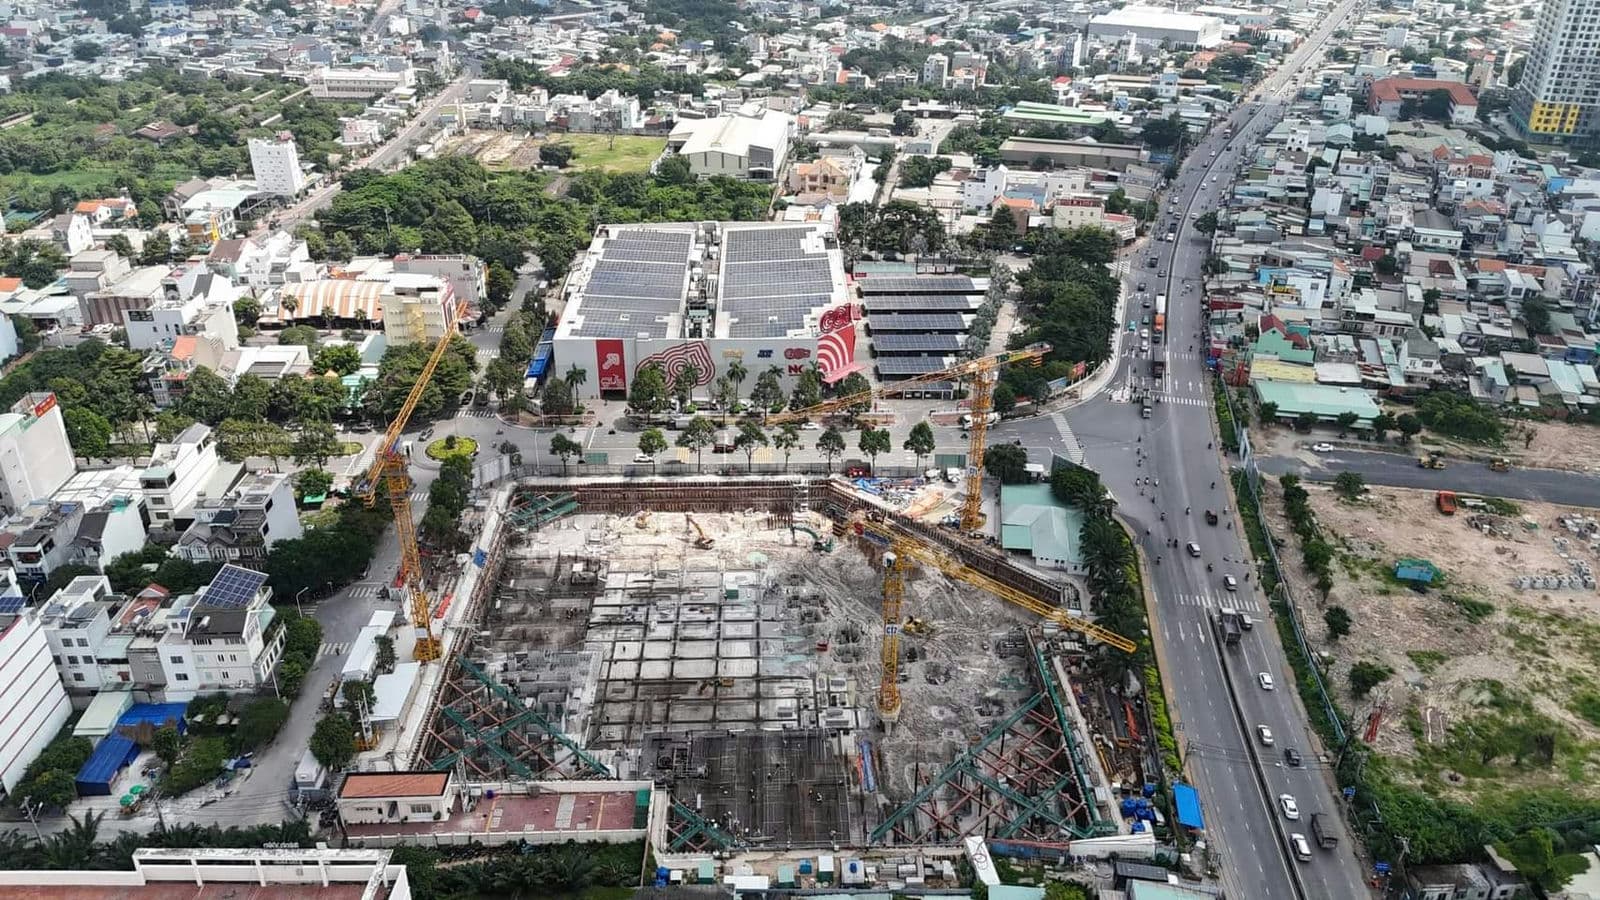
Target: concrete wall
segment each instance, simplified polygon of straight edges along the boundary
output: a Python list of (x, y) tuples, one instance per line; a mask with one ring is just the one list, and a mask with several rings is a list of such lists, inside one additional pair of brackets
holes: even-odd
[[(579, 398), (598, 399), (603, 385), (616, 383), (611, 376), (621, 373), (621, 391), (629, 387), (642, 364), (656, 356), (670, 377), (675, 370), (672, 359), (680, 357), (693, 362), (701, 373), (697, 394), (703, 394), (734, 360), (742, 361), (749, 375), (740, 387), (741, 395), (748, 396), (758, 376), (770, 366), (777, 366), (782, 373), (781, 382), (786, 392), (794, 387), (800, 373), (816, 359), (817, 339), (812, 337), (749, 339), (607, 339), (558, 337), (554, 343), (554, 362), (551, 371), (562, 372), (574, 365), (588, 371), (588, 378), (578, 389)], [(620, 353), (621, 369), (605, 365), (613, 356)]]

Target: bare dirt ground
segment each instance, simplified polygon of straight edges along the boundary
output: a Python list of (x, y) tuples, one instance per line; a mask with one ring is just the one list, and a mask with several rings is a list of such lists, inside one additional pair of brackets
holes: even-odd
[[(1481, 740), (1482, 714), (1514, 708), (1519, 717), (1531, 712), (1554, 721), (1570, 735), (1569, 780), (1586, 767), (1591, 743), (1600, 739), (1600, 647), (1600, 593), (1582, 586), (1520, 589), (1512, 583), (1518, 576), (1549, 576), (1572, 573), (1577, 562), (1600, 568), (1600, 541), (1572, 532), (1562, 520), (1592, 515), (1590, 509), (1524, 502), (1516, 516), (1496, 516), (1465, 508), (1448, 518), (1437, 511), (1433, 492), (1373, 487), (1358, 503), (1341, 500), (1328, 488), (1306, 484), (1318, 526), (1335, 551), (1333, 589), (1325, 602), (1300, 566), (1300, 546), (1284, 514), (1281, 487), (1272, 480), (1264, 512), (1290, 566), (1289, 581), (1314, 648), (1334, 674), (1334, 689), (1359, 734), (1366, 729), (1370, 712), (1382, 705), (1385, 712), (1374, 743), (1381, 752), (1415, 762), (1446, 758), (1470, 740)], [(1419, 593), (1393, 577), (1395, 561), (1404, 558), (1428, 559), (1443, 571), (1441, 582)], [(1353, 698), (1348, 685), (1350, 666), (1360, 660), (1388, 666), (1395, 673), (1364, 699)], [(1323, 614), (1334, 605), (1345, 608), (1353, 621), (1350, 635), (1332, 640)], [(1525, 773), (1530, 780), (1545, 780), (1558, 774), (1547, 769)]]

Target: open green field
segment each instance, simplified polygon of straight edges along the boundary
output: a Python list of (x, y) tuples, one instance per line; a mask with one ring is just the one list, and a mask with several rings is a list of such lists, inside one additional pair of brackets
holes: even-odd
[(609, 172), (645, 172), (666, 146), (666, 138), (630, 135), (566, 134), (551, 142), (570, 145), (575, 153), (571, 168), (580, 169), (599, 169)]

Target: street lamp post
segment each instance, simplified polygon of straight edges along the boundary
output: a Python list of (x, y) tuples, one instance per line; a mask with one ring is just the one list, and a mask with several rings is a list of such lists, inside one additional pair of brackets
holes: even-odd
[(309, 586), (307, 587), (303, 587), (295, 596), (295, 603), (297, 610), (297, 614), (303, 616), (304, 614), (301, 605), (301, 596), (309, 590)]

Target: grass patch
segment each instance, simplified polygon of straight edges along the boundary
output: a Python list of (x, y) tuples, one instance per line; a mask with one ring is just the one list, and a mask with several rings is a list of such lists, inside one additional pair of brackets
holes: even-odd
[(364, 448), (361, 443), (354, 441), (339, 441), (337, 456), (352, 456), (360, 454)]
[(1572, 712), (1595, 726), (1600, 727), (1600, 693), (1590, 690), (1575, 694), (1568, 702), (1567, 706)]
[(1431, 674), (1442, 664), (1450, 659), (1449, 655), (1441, 651), (1431, 650), (1414, 650), (1407, 651), (1406, 655), (1417, 669), (1424, 674)]
[(1237, 452), (1239, 448), (1239, 441), (1236, 424), (1233, 419), (1226, 388), (1219, 378), (1212, 382), (1215, 400), (1214, 407), (1220, 437), (1224, 447), (1231, 452)]
[(1472, 624), (1480, 624), (1491, 616), (1496, 608), (1492, 603), (1453, 593), (1446, 593), (1441, 596), (1442, 600), (1453, 607)]
[(566, 134), (551, 142), (571, 146), (575, 153), (570, 167), (580, 170), (598, 169), (608, 172), (645, 172), (666, 146), (666, 138), (627, 135)]
[(478, 446), (477, 442), (470, 438), (451, 435), (428, 443), (426, 454), (431, 460), (442, 461), (450, 457), (459, 456), (470, 457), (477, 452)]
[(1512, 501), (1496, 497), (1484, 497), (1483, 500), (1489, 512), (1508, 517), (1521, 515), (1522, 510), (1521, 506)]
[(1159, 668), (1153, 664), (1145, 667), (1144, 676), (1146, 689), (1145, 695), (1157, 740), (1162, 752), (1163, 761), (1169, 771), (1175, 774), (1181, 772), (1181, 764), (1177, 743), (1162, 688)]

